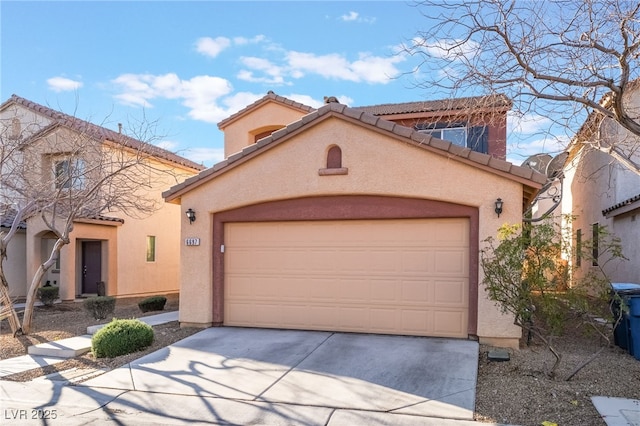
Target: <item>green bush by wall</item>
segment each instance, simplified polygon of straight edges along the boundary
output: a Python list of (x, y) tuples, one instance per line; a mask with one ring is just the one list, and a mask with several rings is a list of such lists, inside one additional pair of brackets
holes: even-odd
[(98, 331), (92, 338), (92, 353), (96, 358), (100, 358), (104, 357), (111, 358), (135, 352), (144, 349), (152, 344), (154, 336), (153, 328), (139, 320), (135, 319), (115, 319)]
[(84, 306), (87, 311), (91, 314), (93, 318), (97, 320), (106, 318), (114, 312), (115, 308), (116, 299), (112, 296), (98, 296), (89, 298), (84, 301)]
[(159, 311), (163, 311), (167, 300), (167, 298), (163, 296), (152, 296), (141, 301), (137, 304), (142, 312)]
[(37, 294), (40, 301), (46, 306), (53, 306), (55, 300), (59, 298), (59, 287), (55, 286), (47, 286), (43, 287), (40, 287)]

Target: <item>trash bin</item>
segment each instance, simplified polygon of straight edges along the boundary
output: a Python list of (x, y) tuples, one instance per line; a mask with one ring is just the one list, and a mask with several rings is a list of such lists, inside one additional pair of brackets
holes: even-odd
[(105, 282), (101, 281), (100, 281), (98, 282), (97, 283), (97, 292), (98, 296), (105, 296), (106, 294), (106, 287)]
[(620, 300), (613, 300), (613, 295), (616, 294), (621, 298), (623, 303), (628, 307), (631, 296), (636, 295), (640, 296), (640, 284), (628, 283), (611, 283), (612, 288), (611, 293), (612, 298), (611, 309), (614, 319), (621, 318), (614, 329), (614, 343), (623, 349), (628, 350), (633, 356), (635, 351), (631, 341), (631, 337), (630, 316), (628, 310), (624, 309), (620, 306)]
[(640, 360), (640, 294), (629, 295), (629, 332), (630, 337), (629, 342), (629, 352), (638, 360)]

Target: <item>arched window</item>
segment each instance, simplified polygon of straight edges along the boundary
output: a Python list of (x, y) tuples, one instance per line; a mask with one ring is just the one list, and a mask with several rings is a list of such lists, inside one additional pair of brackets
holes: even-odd
[(16, 139), (20, 138), (21, 130), (21, 124), (20, 120), (16, 117), (15, 116), (12, 120), (11, 127), (11, 131), (10, 138), (12, 139)]
[(344, 175), (348, 174), (348, 169), (342, 165), (342, 151), (340, 147), (336, 145), (331, 145), (327, 151), (326, 160), (326, 168), (319, 169), (319, 176), (338, 175)]
[(342, 156), (341, 147), (335, 145), (328, 149), (326, 167), (329, 169), (342, 168)]

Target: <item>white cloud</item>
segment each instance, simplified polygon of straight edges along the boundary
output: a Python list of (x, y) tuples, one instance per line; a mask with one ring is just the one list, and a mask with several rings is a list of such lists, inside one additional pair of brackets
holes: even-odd
[(238, 73), (237, 77), (242, 80), (251, 82), (255, 82), (277, 84), (284, 84), (284, 79), (283, 75), (287, 72), (283, 68), (274, 64), (267, 59), (255, 57), (240, 57), (240, 62), (247, 67), (264, 73), (268, 77), (255, 77), (253, 72), (248, 70), (242, 70)]
[(444, 39), (432, 41), (426, 40), (423, 38), (414, 38), (410, 47), (409, 50), (416, 51), (423, 50), (431, 56), (433, 57), (452, 61), (463, 58), (471, 58), (479, 52), (481, 47), (477, 42), (470, 40)]
[(546, 117), (534, 113), (520, 114), (514, 111), (509, 111), (508, 116), (508, 131), (512, 133), (529, 134), (527, 135), (548, 131), (552, 125), (552, 120)]
[(283, 95), (287, 98), (305, 105), (315, 108), (319, 108), (324, 105), (324, 100), (317, 100), (308, 95), (296, 94), (290, 94), (288, 95)]
[(226, 110), (217, 106), (218, 100), (232, 91), (232, 87), (229, 81), (220, 77), (204, 76), (196, 76), (188, 80), (183, 80), (173, 73), (163, 75), (141, 74), (123, 74), (112, 82), (122, 90), (115, 97), (122, 103), (135, 106), (153, 107), (152, 100), (159, 99), (180, 99), (183, 105), (189, 108), (189, 116), (194, 119), (207, 122), (216, 123), (228, 115)]
[(533, 138), (515, 141), (511, 138), (509, 138), (510, 141), (507, 147), (507, 160), (515, 164), (520, 164), (530, 156), (533, 155), (543, 153), (548, 153), (553, 157), (564, 150), (568, 142), (568, 138), (558, 137), (549, 134), (547, 137)]
[(237, 112), (256, 101), (264, 96), (264, 94), (259, 94), (248, 92), (239, 92), (225, 98), (224, 97), (223, 103), (229, 113), (227, 116), (231, 115)]
[(218, 56), (221, 52), (231, 46), (231, 39), (224, 37), (216, 37), (215, 39), (210, 37), (201, 37), (196, 42), (196, 50), (203, 55), (208, 56), (214, 58)]
[(291, 51), (287, 55), (287, 59), (290, 75), (295, 78), (300, 78), (307, 74), (317, 74), (325, 78), (358, 82), (385, 84), (389, 82), (400, 73), (395, 64), (405, 60), (400, 56), (383, 57), (361, 54), (359, 59), (351, 63), (342, 55), (336, 54), (318, 55), (310, 53)]
[(178, 143), (174, 141), (164, 140), (154, 144), (160, 148), (170, 151), (175, 151), (179, 145)]
[(357, 20), (359, 15), (357, 12), (351, 11), (349, 13), (340, 17), (343, 21), (355, 21)]
[(233, 41), (235, 45), (239, 45), (254, 44), (266, 41), (266, 36), (262, 35), (258, 35), (252, 38), (240, 37), (235, 37), (234, 36)]
[(266, 37), (263, 35), (257, 35), (252, 38), (242, 37), (235, 37), (232, 39), (221, 36), (215, 38), (207, 37), (201, 37), (196, 42), (196, 51), (206, 56), (213, 58), (217, 57), (221, 52), (235, 45), (238, 46), (260, 43), (266, 41)]
[(341, 15), (339, 19), (345, 22), (371, 23), (369, 24), (375, 23), (376, 19), (377, 18), (367, 17), (361, 17), (360, 14), (354, 11), (350, 11), (349, 13), (342, 15)]
[(82, 87), (83, 83), (79, 81), (74, 80), (63, 77), (54, 77), (47, 79), (47, 82), (50, 90), (57, 92), (71, 91), (76, 90)]
[(219, 162), (224, 159), (224, 150), (221, 148), (213, 148), (200, 147), (196, 148), (190, 148), (184, 151), (180, 152), (180, 155), (189, 159), (197, 163), (205, 164), (214, 164)]

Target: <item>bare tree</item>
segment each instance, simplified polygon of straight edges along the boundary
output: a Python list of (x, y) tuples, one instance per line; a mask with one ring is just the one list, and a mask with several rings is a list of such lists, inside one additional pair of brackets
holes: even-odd
[[(556, 129), (564, 128), (568, 137), (572, 137), (589, 116), (589, 126), (613, 120), (632, 135), (640, 136), (640, 113), (637, 103), (631, 102), (631, 94), (640, 87), (640, 2), (625, 0), (547, 0), (543, 1), (509, 0), (425, 0), (415, 4), (426, 19), (425, 28), (406, 47), (405, 51), (421, 59), (417, 71), (417, 86), (433, 91), (442, 90), (453, 96), (476, 94), (480, 90), (486, 93), (503, 93), (514, 100), (514, 112), (522, 116), (534, 113), (551, 120)], [(640, 139), (633, 137), (630, 142), (610, 143), (591, 140), (587, 147), (607, 152), (635, 173), (640, 174), (640, 161), (635, 155)]]
[[(14, 219), (9, 229), (0, 232), (0, 292), (8, 295), (8, 283), (1, 265), (6, 255), (6, 250), (21, 223), (28, 220), (29, 226), (36, 226), (47, 231), (52, 237), (54, 244), (32, 277), (27, 289), (26, 305), (21, 330), (24, 335), (30, 333), (37, 291), (44, 275), (55, 263), (63, 246), (69, 243), (76, 221), (80, 219), (98, 219), (106, 217), (117, 220), (126, 217), (144, 217), (156, 211), (159, 205), (159, 190), (165, 187), (168, 175), (176, 184), (180, 177), (178, 172), (158, 159), (171, 154), (152, 145), (79, 119), (61, 114), (49, 122), (40, 123), (35, 120), (22, 127), (8, 114), (8, 118), (3, 118), (0, 151), (2, 163), (1, 173), (3, 214), (11, 210)], [(141, 120), (137, 125), (136, 131), (148, 137), (154, 137), (155, 124)], [(17, 317), (14, 311), (11, 316), (15, 321)], [(14, 335), (20, 330), (14, 329)]]

